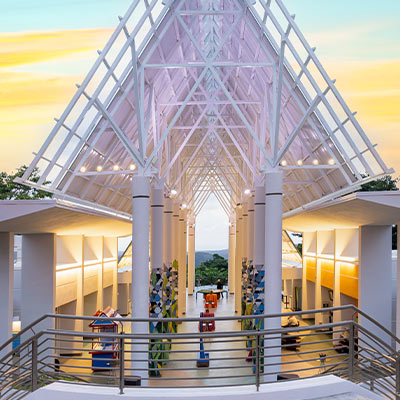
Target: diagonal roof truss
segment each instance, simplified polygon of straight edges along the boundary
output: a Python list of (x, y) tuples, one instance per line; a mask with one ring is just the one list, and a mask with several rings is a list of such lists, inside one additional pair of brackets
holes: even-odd
[[(196, 215), (210, 194), (214, 193), (228, 215), (240, 200), (244, 190), (260, 182), (263, 170), (280, 166), (284, 171), (284, 213), (292, 213), (305, 206), (346, 192), (363, 182), (391, 172), (380, 157), (319, 61), (314, 50), (307, 42), (281, 0), (134, 0), (93, 66), (24, 175), (21, 182), (52, 191), (59, 197), (128, 216), (131, 212), (132, 174), (143, 173), (164, 179), (167, 190), (176, 189), (180, 200), (188, 204)], [(30, 182), (29, 177), (35, 166), (41, 170), (39, 183)]]

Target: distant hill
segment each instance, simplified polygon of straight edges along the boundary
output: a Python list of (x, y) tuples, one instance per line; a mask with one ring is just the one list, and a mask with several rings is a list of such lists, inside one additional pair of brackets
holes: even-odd
[(214, 250), (200, 251), (196, 251), (195, 256), (195, 265), (196, 267), (200, 265), (206, 261), (211, 259), (213, 258), (213, 254), (217, 254), (226, 259), (228, 259), (228, 253), (229, 253), (228, 249), (225, 249), (221, 250)]

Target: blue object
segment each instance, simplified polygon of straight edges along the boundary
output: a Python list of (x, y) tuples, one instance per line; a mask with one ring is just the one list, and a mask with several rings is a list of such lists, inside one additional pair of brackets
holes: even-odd
[[(203, 340), (204, 339), (200, 338), (200, 351), (198, 354), (198, 358), (196, 363), (197, 367), (209, 367), (209, 353), (206, 353), (204, 350), (204, 345)], [(200, 332), (203, 332), (203, 324), (204, 323), (200, 322)], [(201, 312), (200, 317), (203, 317), (203, 313), (202, 314)]]
[(16, 337), (17, 335), (15, 332), (12, 336), (15, 337), (13, 341), (12, 344), (12, 350), (13, 350), (19, 346), (21, 342), (21, 336)]
[(92, 369), (95, 370), (101, 370), (110, 369), (112, 366), (112, 361), (114, 353), (115, 352), (92, 352)]

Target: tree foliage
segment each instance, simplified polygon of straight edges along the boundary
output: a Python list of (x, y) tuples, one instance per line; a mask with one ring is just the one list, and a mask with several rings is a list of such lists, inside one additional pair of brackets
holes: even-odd
[[(370, 182), (365, 184), (361, 185), (361, 189), (359, 191), (365, 192), (372, 191), (395, 191), (399, 190), (397, 183), (399, 182), (399, 178), (394, 179), (388, 175), (384, 177)], [(392, 226), (392, 249), (397, 249), (397, 226)]]
[(196, 284), (203, 286), (206, 285), (216, 285), (218, 279), (220, 279), (223, 284), (226, 285), (228, 281), (228, 261), (223, 257), (217, 254), (213, 254), (213, 258), (204, 262), (200, 266), (196, 267)]
[(379, 179), (377, 179), (372, 181), (361, 185), (361, 189), (358, 191), (364, 191), (362, 192), (371, 191), (395, 191), (399, 190), (397, 186), (399, 179), (400, 178), (396, 178), (394, 179), (390, 176), (388, 175), (384, 177)]
[[(32, 188), (15, 182), (15, 178), (21, 178), (25, 172), (28, 166), (24, 165), (19, 167), (15, 173), (8, 174), (5, 172), (0, 172), (0, 200), (23, 200), (34, 199), (51, 198), (52, 194), (48, 192), (41, 190)], [(40, 179), (38, 168), (34, 168), (30, 176), (29, 180), (36, 183)], [(45, 182), (46, 184), (50, 182)]]

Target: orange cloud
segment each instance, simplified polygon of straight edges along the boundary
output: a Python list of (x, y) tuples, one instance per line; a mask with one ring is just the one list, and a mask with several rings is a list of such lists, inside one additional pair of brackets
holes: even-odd
[(378, 151), (389, 167), (393, 167), (396, 171), (396, 177), (400, 172), (400, 142), (399, 138), (400, 128), (400, 59), (379, 61), (364, 61), (360, 62), (352, 61), (331, 62), (325, 63), (330, 76), (337, 79), (336, 85), (352, 111), (358, 111), (357, 118), (368, 136), (373, 143), (378, 143)]
[(26, 64), (36, 63), (50, 60), (65, 57), (71, 54), (84, 52), (104, 47), (105, 43), (113, 30), (104, 28), (105, 29), (69, 30), (62, 31), (40, 32), (8, 33), (0, 34), (0, 68), (8, 68)]

